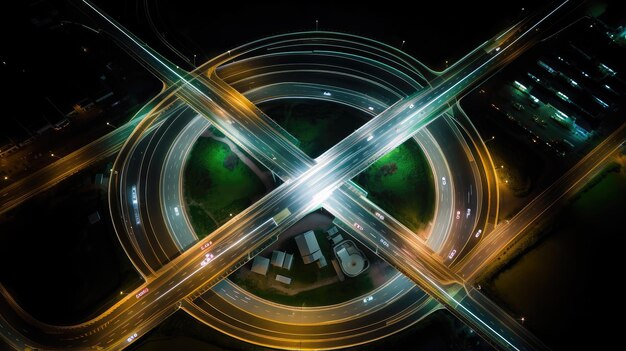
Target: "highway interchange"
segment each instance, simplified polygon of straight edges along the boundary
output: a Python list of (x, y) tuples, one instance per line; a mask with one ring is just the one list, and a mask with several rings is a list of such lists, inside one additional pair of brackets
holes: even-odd
[[(422, 88), (418, 75), (396, 71), (387, 86), (371, 79), (375, 74), (360, 76), (341, 70), (347, 55), (339, 53), (310, 55), (320, 60), (298, 58), (306, 54), (278, 53), (280, 48), (291, 50), (307, 42), (309, 36), (324, 37), (326, 33), (299, 33), (250, 44), (211, 61), (196, 71), (207, 75), (188, 81), (189, 75), (177, 71), (136, 41), (125, 39), (127, 48), (138, 56), (148, 56), (143, 61), (160, 75), (168, 87), (153, 113), (144, 116), (122, 149), (114, 167), (111, 188), (111, 210), (121, 242), (139, 271), (145, 276), (150, 292), (139, 299), (129, 296), (102, 316), (81, 326), (53, 328), (39, 324), (40, 329), (63, 330), (64, 340), (51, 340), (49, 335), (27, 335), (28, 344), (39, 347), (74, 348), (97, 345), (109, 349), (121, 348), (150, 329), (181, 306), (197, 317), (216, 320), (216, 296), (203, 293), (250, 257), (251, 252), (314, 209), (323, 206), (340, 219), (342, 227), (378, 253), (474, 329), (503, 349), (536, 349), (544, 347), (517, 323), (470, 286), (462, 287), (465, 280), (447, 267), (465, 252), (470, 252), (460, 262), (473, 269), (486, 261), (482, 244), (474, 234), (478, 228), (486, 228), (494, 204), (486, 205), (492, 197), (486, 169), (477, 168), (475, 160), (482, 159), (481, 150), (472, 152), (463, 138), (447, 136), (448, 140), (458, 140), (456, 152), (443, 152), (436, 141), (447, 133), (460, 133), (452, 116), (434, 119), (449, 108), (449, 103), (479, 79), (520, 52), (523, 47), (516, 42), (535, 29), (538, 22), (520, 24), (494, 43), (485, 44), (493, 49), (475, 51), (450, 70), (431, 82), (431, 87)], [(207, 128), (210, 122), (286, 182), (203, 241), (194, 244), (196, 237), (183, 216), (177, 215), (173, 208), (182, 205), (180, 175), (188, 152), (197, 136)], [(430, 240), (423, 242), (389, 216), (382, 222), (373, 215), (375, 206), (344, 184), (379, 157), (413, 136), (427, 152), (436, 181), (444, 175), (450, 180), (446, 186), (437, 181), (438, 209)], [(311, 160), (290, 143), (289, 137), (253, 104), (268, 100), (291, 97), (327, 99), (346, 104), (377, 116), (317, 159)], [(400, 311), (417, 304), (406, 327), (440, 306), (428, 298), (403, 276), (381, 289), (395, 289), (403, 294), (389, 295)], [(266, 47), (272, 47), (273, 54), (254, 56), (240, 62), (266, 68), (245, 72), (232, 63), (224, 66), (224, 62)], [(319, 81), (301, 83), (314, 76), (322, 76), (321, 63), (333, 62), (337, 67), (325, 68), (328, 80), (334, 75), (350, 76), (344, 84), (325, 85)], [(490, 250), (516, 235), (521, 227), (513, 227), (489, 242)], [(118, 139), (107, 138), (109, 153), (130, 133), (121, 127), (115, 134)], [(472, 220), (456, 221), (452, 212), (459, 208), (472, 208)], [(200, 249), (210, 239), (213, 259), (207, 266), (200, 265), (206, 251)], [(222, 297), (242, 293), (220, 283), (214, 291)], [(271, 217), (284, 208), (291, 210), (291, 217), (277, 224)], [(274, 336), (274, 346), (290, 348), (298, 341)], [(460, 176), (449, 171), (449, 158), (457, 156), (454, 165), (466, 165)], [(138, 188), (140, 220), (136, 220), (131, 191)], [(326, 348), (339, 346), (312, 339), (306, 348)], [(620, 134), (604, 144), (603, 155), (614, 149)], [(280, 62), (284, 59), (302, 61), (296, 69)], [(554, 188), (555, 195), (544, 200), (541, 205), (550, 205), (562, 189)], [(579, 166), (589, 174), (599, 163), (588, 163)], [(378, 99), (369, 98), (363, 92), (364, 87), (379, 94)], [(366, 341), (339, 338), (346, 346)], [(328, 47), (341, 35), (327, 33)], [(297, 72), (305, 67), (318, 74), (308, 76)], [(390, 332), (373, 325), (384, 333), (370, 335), (373, 340)], [(446, 260), (449, 251), (457, 248), (458, 256)], [(268, 337), (258, 337), (253, 342), (267, 344)], [(361, 234), (352, 224), (358, 221), (364, 227)], [(295, 74), (299, 83), (284, 79)], [(536, 218), (523, 218), (516, 222), (523, 223)], [(187, 109), (177, 97), (196, 110)], [(472, 270), (460, 270), (464, 277)], [(564, 179), (563, 184), (571, 184), (574, 180)]]

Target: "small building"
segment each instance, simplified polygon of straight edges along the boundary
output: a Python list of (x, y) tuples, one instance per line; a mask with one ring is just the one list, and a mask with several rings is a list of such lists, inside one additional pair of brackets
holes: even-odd
[(293, 280), (289, 277), (284, 276), (276, 274), (276, 281), (278, 281), (285, 284), (289, 285), (291, 282)]
[(260, 256), (255, 256), (254, 260), (253, 261), (251, 271), (262, 275), (266, 276), (270, 261), (268, 258)]
[(318, 242), (313, 231), (310, 230), (306, 232), (295, 237), (295, 240), (298, 247), (300, 253), (305, 264), (308, 264), (316, 261), (322, 256)]
[(291, 269), (293, 262), (293, 254), (285, 254), (285, 258), (283, 263), (282, 268), (289, 270)]
[(338, 228), (335, 226), (333, 226), (328, 230), (326, 232), (328, 236), (328, 237), (332, 237), (336, 234), (338, 233)]
[(327, 266), (327, 262), (325, 257), (320, 253), (320, 256), (318, 260), (317, 261), (318, 268), (322, 268), (326, 266)]
[(281, 251), (274, 250), (272, 254), (271, 263), (273, 266), (278, 267), (282, 267), (284, 263), (285, 257), (285, 252)]
[(334, 245), (338, 244), (339, 243), (343, 240), (343, 236), (340, 234), (337, 235), (333, 237), (332, 236), (332, 241)]
[(369, 267), (369, 263), (362, 251), (350, 240), (347, 240), (333, 247), (334, 253), (340, 264), (341, 269), (346, 276), (350, 277), (354, 277), (358, 275)]
[(339, 281), (343, 281), (345, 280), (345, 276), (341, 268), (339, 263), (338, 263), (337, 259), (331, 259), (331, 263), (338, 277)]

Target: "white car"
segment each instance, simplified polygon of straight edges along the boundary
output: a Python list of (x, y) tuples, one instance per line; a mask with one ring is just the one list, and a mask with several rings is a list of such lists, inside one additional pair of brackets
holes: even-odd
[(129, 337), (127, 338), (127, 342), (129, 343), (131, 342), (139, 336), (137, 335), (139, 334), (135, 333), (133, 334)]
[(179, 216), (180, 214), (178, 207), (176, 207), (178, 206), (174, 207), (174, 211), (176, 216)]
[(201, 266), (203, 267), (207, 265), (213, 258), (214, 257), (212, 253), (208, 253), (205, 255), (205, 259), (201, 262)]
[(134, 205), (138, 204), (137, 190), (135, 186), (132, 186), (131, 190), (132, 202)]
[(453, 259), (457, 251), (455, 250), (457, 249), (453, 249), (449, 254), (448, 257), (449, 259)]
[(447, 178), (443, 177), (441, 178), (443, 186), (445, 186), (447, 184), (446, 179)]
[(460, 211), (457, 211), (456, 214), (456, 218), (457, 220), (460, 219)]
[(468, 219), (471, 214), (471, 210), (469, 207), (466, 212), (466, 219), (467, 217)]
[(477, 238), (481, 235), (482, 231), (482, 229), (480, 229), (476, 232), (475, 237), (476, 238)]
[(328, 91), (324, 91), (323, 94), (325, 96), (331, 96), (332, 94)]
[(363, 303), (366, 303), (373, 300), (373, 296), (369, 296), (363, 299)]
[(353, 224), (355, 228), (361, 231), (365, 230), (364, 229), (361, 225), (355, 222), (354, 224)]
[(385, 217), (381, 213), (377, 212), (375, 212), (375, 216), (382, 221), (384, 221)]

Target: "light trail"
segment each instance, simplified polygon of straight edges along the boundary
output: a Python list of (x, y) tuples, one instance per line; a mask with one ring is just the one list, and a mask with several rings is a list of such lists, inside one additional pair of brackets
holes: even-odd
[(94, 6), (86, 0), (81, 0), (89, 7), (96, 12), (104, 19), (109, 23), (115, 27), (121, 33), (136, 44), (141, 48), (149, 55), (160, 63), (164, 67), (187, 85), (192, 87), (196, 91), (211, 101), (213, 101), (211, 98), (201, 91), (189, 81), (182, 76), (177, 72), (170, 67), (164, 62), (151, 52), (146, 49), (146, 44), (138, 42), (123, 29), (101, 12)]
[[(199, 92), (201, 96), (213, 101), (212, 99), (205, 94), (197, 87), (178, 73), (165, 62), (160, 59), (146, 48), (145, 45), (136, 40), (123, 29), (107, 17), (88, 2), (84, 0), (83, 2), (115, 28), (127, 38), (129, 39), (157, 62), (164, 67), (181, 81), (183, 86), (190, 85), (194, 91)], [(460, 77), (463, 70), (459, 71), (457, 79), (458, 81), (442, 92), (433, 91), (433, 95), (440, 94), (435, 98), (433, 100), (433, 96), (429, 96), (428, 102), (423, 105), (419, 110), (410, 115), (411, 119), (416, 114), (425, 112), (426, 109), (432, 106), (435, 102), (438, 104), (442, 102), (444, 96), (449, 93), (452, 89), (456, 88), (460, 83), (467, 80), (486, 65), (500, 55), (504, 50), (502, 50), (493, 56), (462, 78)], [(519, 349), (488, 325), (468, 308), (464, 306), (440, 286), (418, 269), (411, 264), (409, 265), (429, 282), (434, 284), (434, 288), (442, 294), (446, 299), (455, 303), (463, 309), (467, 315), (474, 317), (469, 320), (470, 324), (473, 324), (473, 320), (477, 320), (490, 331), (502, 339), (507, 344), (518, 350)], [(294, 187), (297, 185), (304, 186), (306, 180), (314, 175), (318, 175), (322, 172), (320, 169), (325, 168), (329, 168), (328, 170), (324, 170), (322, 176), (331, 175), (335, 171), (339, 172), (339, 166), (349, 169), (355, 161), (354, 159), (349, 165), (347, 160), (341, 160), (342, 164), (332, 167), (330, 164), (331, 160), (327, 160), (327, 161), (317, 165), (316, 167), (318, 171), (312, 171), (296, 180), (292, 185)], [(222, 251), (215, 250), (219, 252), (215, 259), (225, 253), (233, 249), (238, 247), (240, 243), (271, 221), (274, 219), (270, 218), (264, 222), (264, 223), (241, 237)], [(155, 297), (156, 301), (170, 293), (176, 288), (193, 276), (195, 276), (204, 266), (201, 267), (193, 271), (192, 274), (186, 277), (164, 293)], [(510, 44), (505, 47), (505, 50), (509, 48), (543, 21), (568, 2), (566, 1), (551, 12)], [(397, 115), (385, 116), (379, 124), (376, 128), (386, 128), (388, 123), (395, 117), (403, 111), (397, 111)], [(356, 135), (350, 142), (355, 145), (364, 140), (365, 136)], [(184, 258), (190, 261), (185, 266), (189, 268), (197, 257), (190, 255)], [(331, 189), (341, 180), (333, 180), (327, 187)], [(396, 136), (390, 139), (393, 142), (397, 142), (404, 136)], [(343, 154), (335, 151), (334, 158)], [(241, 235), (234, 229), (232, 229), (234, 235)], [(444, 88), (443, 84), (451, 81), (447, 80), (438, 87)], [(420, 126), (417, 122), (412, 128), (417, 128)], [(305, 210), (312, 206), (302, 205)], [(146, 62), (149, 66), (151, 60), (147, 58)], [(345, 159), (353, 156), (344, 154)], [(410, 98), (415, 100), (418, 96), (414, 95)], [(132, 319), (132, 309), (129, 313), (129, 317)], [(170, 283), (174, 282), (174, 277), (165, 279), (172, 279)], [(413, 104), (410, 104), (409, 109), (414, 108)], [(129, 46), (131, 50), (134, 45), (130, 44)], [(191, 81), (198, 82), (194, 77)], [(447, 97), (446, 102), (448, 101), (452, 97)], [(320, 179), (316, 179), (315, 182), (320, 182)], [(224, 269), (222, 266), (215, 269)], [(259, 214), (261, 210), (257, 210), (257, 215)], [(354, 157), (359, 157), (364, 155), (357, 155)], [(398, 108), (394, 108), (394, 110), (399, 110), (399, 105)], [(242, 252), (245, 247), (238, 251)], [(158, 67), (158, 65), (153, 65), (153, 67)], [(466, 66), (466, 68), (471, 68), (471, 66)], [(390, 130), (386, 134), (392, 133)], [(214, 95), (217, 96), (222, 97), (222, 95)], [(123, 43), (126, 40), (122, 39)], [(376, 152), (375, 156), (379, 154)], [(246, 253), (243, 251), (242, 255)], [(434, 110), (430, 113), (433, 114)], [(462, 319), (467, 319), (466, 317)]]
[[(214, 256), (211, 261), (214, 261), (222, 255), (224, 254), (234, 247), (241, 243), (242, 241), (255, 232), (260, 228), (266, 225), (268, 222), (273, 221), (273, 217), (269, 219), (254, 229), (243, 236), (226, 248)], [(153, 303), (157, 301), (166, 295), (179, 286), (198, 272), (209, 265), (201, 266), (172, 287), (157, 297)]]

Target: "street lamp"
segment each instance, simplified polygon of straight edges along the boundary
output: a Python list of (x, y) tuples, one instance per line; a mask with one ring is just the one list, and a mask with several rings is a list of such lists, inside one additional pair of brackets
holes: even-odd
[(196, 67), (196, 54), (193, 54), (193, 66)]
[(315, 30), (318, 31), (318, 21), (316, 18), (315, 22), (316, 28)]
[(492, 137), (484, 142), (486, 145), (486, 143), (495, 139), (495, 136), (492, 136)]
[(400, 47), (400, 49), (401, 51), (405, 43), (405, 39), (404, 41), (403, 39)]
[(53, 153), (50, 153), (50, 155), (51, 157), (60, 159), (61, 158)]
[(115, 129), (116, 128), (118, 128), (116, 126), (109, 122), (106, 122), (106, 125), (111, 127)]

